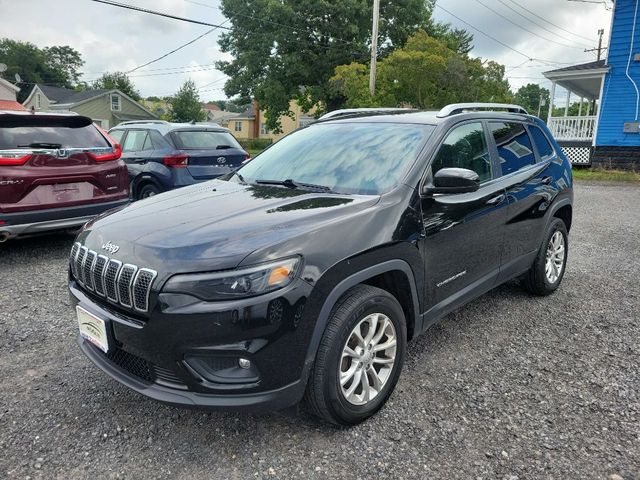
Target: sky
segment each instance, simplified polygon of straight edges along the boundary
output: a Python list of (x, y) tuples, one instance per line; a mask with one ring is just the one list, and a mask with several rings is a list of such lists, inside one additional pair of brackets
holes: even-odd
[[(510, 84), (514, 90), (528, 83), (537, 83), (550, 87), (550, 82), (542, 77), (542, 72), (571, 64), (595, 60), (595, 54), (582, 51), (597, 46), (597, 29), (605, 29), (604, 46), (608, 43), (611, 13), (602, 1), (538, 0), (438, 0), (434, 15), (435, 19), (466, 29), (474, 34), (474, 48), (471, 55), (493, 60), (505, 65)], [(211, 27), (187, 23), (123, 9), (87, 0), (0, 0), (1, 37), (32, 42), (38, 46), (69, 45), (79, 51), (86, 62), (82, 69), (84, 81), (94, 80), (106, 71), (128, 71), (158, 57), (208, 31)], [(131, 73), (130, 77), (143, 96), (162, 96), (174, 94), (184, 81), (191, 78), (199, 89), (201, 100), (225, 99), (223, 88), (225, 76), (212, 65), (218, 60), (230, 59), (230, 55), (221, 52), (217, 43), (219, 29), (206, 35), (192, 44), (160, 61)], [(225, 20), (218, 7), (220, 0), (118, 0), (124, 3), (214, 24), (222, 24)], [(562, 102), (562, 92), (558, 92), (558, 102)], [(612, 0), (606, 0), (606, 4), (610, 9)], [(533, 13), (522, 10), (522, 5)]]

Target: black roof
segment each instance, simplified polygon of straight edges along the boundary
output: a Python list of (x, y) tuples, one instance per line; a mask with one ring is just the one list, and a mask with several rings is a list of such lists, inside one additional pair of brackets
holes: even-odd
[(111, 90), (101, 89), (81, 91), (77, 91), (70, 89), (40, 84), (37, 84), (37, 86), (49, 100), (56, 102), (58, 104), (71, 104), (76, 103), (102, 95)]
[(601, 60), (565, 67), (558, 69), (545, 72), (543, 73), (552, 73), (569, 72), (576, 71), (595, 70), (603, 68), (606, 66), (606, 60), (602, 59)]

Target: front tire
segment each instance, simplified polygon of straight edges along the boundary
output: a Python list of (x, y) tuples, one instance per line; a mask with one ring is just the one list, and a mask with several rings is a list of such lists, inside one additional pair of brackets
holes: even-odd
[(544, 296), (553, 293), (559, 286), (562, 281), (565, 272), (568, 253), (568, 236), (566, 227), (564, 223), (561, 219), (555, 218), (550, 224), (537, 256), (532, 267), (523, 278), (523, 285), (530, 292), (536, 295)]
[(399, 378), (406, 352), (406, 322), (402, 308), (395, 298), (384, 290), (366, 285), (358, 285), (344, 294), (334, 307), (318, 350), (305, 395), (305, 402), (313, 414), (329, 422), (340, 425), (356, 425), (376, 413), (384, 404), (392, 392)]

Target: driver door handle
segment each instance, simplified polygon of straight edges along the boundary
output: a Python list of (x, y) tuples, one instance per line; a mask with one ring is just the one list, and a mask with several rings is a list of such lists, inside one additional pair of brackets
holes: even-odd
[(503, 202), (506, 198), (506, 194), (502, 194), (495, 196), (486, 201), (487, 206), (488, 205), (498, 205)]

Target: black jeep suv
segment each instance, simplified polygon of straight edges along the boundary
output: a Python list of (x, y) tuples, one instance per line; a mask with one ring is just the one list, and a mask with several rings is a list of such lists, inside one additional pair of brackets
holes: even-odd
[(357, 424), (377, 411), (391, 394), (402, 369), (407, 343), (445, 314), (506, 281), (517, 278), (535, 295), (549, 295), (560, 285), (565, 268), (573, 198), (571, 165), (543, 123), (515, 105), (459, 104), (434, 112), (356, 110), (335, 113), (282, 139), (236, 171), (225, 177), (145, 199), (87, 224), (71, 249), (69, 287), (79, 321), (81, 349), (100, 369), (137, 392), (171, 404), (229, 408), (284, 408), (303, 400), (318, 416), (337, 424)]

